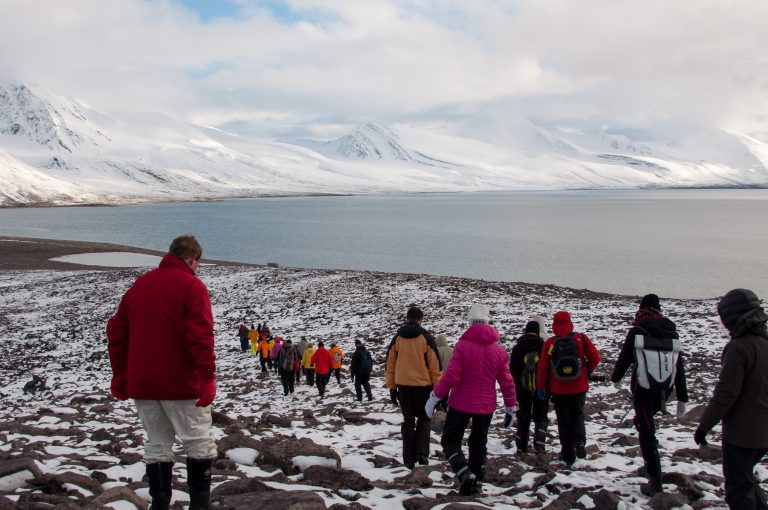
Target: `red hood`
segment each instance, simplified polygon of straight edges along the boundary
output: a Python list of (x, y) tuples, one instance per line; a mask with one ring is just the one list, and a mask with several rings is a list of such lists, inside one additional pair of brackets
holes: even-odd
[(572, 332), (573, 332), (573, 325), (571, 321), (571, 318), (569, 313), (565, 311), (558, 311), (554, 316), (552, 326), (553, 333), (557, 336), (566, 336)]

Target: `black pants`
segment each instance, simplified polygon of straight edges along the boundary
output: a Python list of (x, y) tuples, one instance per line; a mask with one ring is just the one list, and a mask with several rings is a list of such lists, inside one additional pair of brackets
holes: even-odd
[(284, 391), (284, 395), (288, 395), (290, 393), (294, 393), (295, 385), (294, 387), (295, 379), (294, 370), (285, 370), (281, 369), (280, 372), (281, 380), (283, 387)]
[(330, 379), (330, 372), (325, 374), (316, 374), (316, 382), (320, 396), (324, 395), (327, 384)]
[(298, 385), (300, 385), (301, 377), (301, 371), (300, 369), (294, 371), (295, 384)]
[(768, 449), (754, 449), (740, 447), (723, 442), (722, 446), (723, 458), (723, 472), (725, 479), (725, 499), (731, 510), (739, 510), (768, 509), (765, 492), (760, 488), (759, 481), (754, 474), (754, 468), (768, 451)]
[[(483, 480), (483, 466), (485, 462), (487, 453), (487, 437), (493, 414), (470, 414), (461, 412), (449, 407), (445, 421), (441, 443), (444, 452), (454, 472), (460, 477), (468, 469), (475, 474), (478, 480)], [(461, 450), (462, 438), (471, 419), (472, 424), (469, 437), (467, 442), (469, 451), (469, 461), (466, 460)]]
[(585, 422), (583, 410), (587, 393), (581, 393), (570, 395), (553, 395), (552, 399), (555, 405), (555, 409), (558, 423), (558, 431), (561, 447), (561, 451), (562, 459), (569, 465), (573, 464), (576, 460), (574, 445), (577, 443), (585, 444), (586, 440)]
[(548, 417), (549, 403), (549, 399), (543, 400), (537, 398), (535, 393), (519, 388), (517, 392), (518, 409), (516, 414), (517, 422), (517, 436), (516, 441), (518, 449), (523, 451), (527, 451), (530, 429), (531, 420), (534, 422), (534, 446), (538, 449), (544, 449), (546, 434), (549, 422)]
[(658, 450), (658, 443), (655, 434), (655, 428), (654, 415), (660, 411), (662, 407), (662, 397), (660, 393), (657, 399), (646, 399), (640, 400), (636, 399), (633, 405), (635, 414), (634, 424), (638, 432), (640, 446), (646, 469), (649, 477), (661, 477), (661, 469), (660, 456)]
[(334, 374), (338, 384), (340, 385), (341, 383), (341, 368), (334, 368), (333, 371)]
[(304, 372), (306, 377), (306, 381), (308, 385), (313, 386), (315, 383), (315, 369), (313, 368), (304, 368)]
[(267, 364), (268, 358), (263, 355), (260, 355), (260, 361), (261, 371), (263, 372), (267, 372)]
[(241, 350), (242, 352), (246, 352), (249, 348), (249, 342), (248, 338), (241, 338), (240, 340), (241, 346)]
[(397, 386), (398, 398), (403, 416), (403, 422), (401, 426), (401, 431), (403, 442), (403, 463), (408, 466), (414, 465), (418, 457), (429, 458), (430, 419), (426, 416), (425, 405), (432, 390), (431, 386), (420, 387), (412, 386)]
[(368, 400), (372, 400), (372, 395), (369, 381), (370, 379), (370, 370), (358, 370), (355, 376), (355, 385), (356, 397), (358, 401), (362, 401), (362, 390), (364, 389), (367, 396)]

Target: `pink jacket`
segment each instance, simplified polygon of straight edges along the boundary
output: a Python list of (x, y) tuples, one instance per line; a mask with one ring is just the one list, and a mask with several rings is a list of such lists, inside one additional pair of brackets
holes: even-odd
[(473, 324), (462, 336), (457, 343), (448, 365), (434, 391), (435, 395), (442, 399), (450, 392), (448, 404), (452, 408), (465, 413), (476, 414), (493, 414), (496, 409), (496, 385), (497, 380), (502, 391), (505, 407), (517, 405), (514, 381), (509, 371), (509, 357), (505, 349), (498, 344), (499, 334), (495, 328), (487, 324)]

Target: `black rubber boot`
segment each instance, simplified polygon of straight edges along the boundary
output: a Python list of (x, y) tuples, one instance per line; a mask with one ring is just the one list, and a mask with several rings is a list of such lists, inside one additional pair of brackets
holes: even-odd
[(188, 474), (187, 479), (189, 487), (190, 503), (189, 510), (205, 510), (211, 507), (210, 501), (211, 473), (212, 459), (197, 459), (187, 458), (187, 468)]
[(544, 453), (546, 448), (545, 446), (546, 442), (546, 427), (536, 427), (534, 434), (534, 450), (537, 454), (540, 453)]
[(172, 468), (174, 463), (170, 462), (162, 462), (160, 463), (152, 463), (146, 465), (146, 472), (149, 484), (149, 493), (152, 499), (150, 510), (168, 510), (172, 495)]
[(641, 485), (640, 489), (642, 494), (651, 497), (659, 493), (663, 492), (662, 481), (660, 476), (649, 476), (649, 482)]

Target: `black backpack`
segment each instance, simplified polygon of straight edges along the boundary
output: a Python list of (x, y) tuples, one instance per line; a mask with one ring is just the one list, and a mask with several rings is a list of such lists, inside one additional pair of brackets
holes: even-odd
[(373, 361), (371, 355), (369, 351), (363, 348), (360, 359), (359, 365), (359, 369), (364, 370), (371, 370), (373, 365)]
[(573, 381), (580, 377), (582, 365), (582, 361), (576, 341), (574, 333), (570, 333), (567, 337), (558, 337), (552, 347), (551, 356), (551, 370), (555, 378), (561, 381)]
[(681, 350), (681, 344), (679, 339), (667, 338), (656, 338), (649, 335), (635, 334), (635, 351), (636, 365), (635, 374), (637, 383), (640, 387), (650, 390), (668, 390), (673, 386), (675, 378), (677, 361)]
[(523, 357), (523, 369), (520, 376), (521, 385), (523, 389), (532, 393), (536, 392), (537, 387), (536, 383), (537, 379), (537, 371), (540, 355), (540, 351), (534, 351), (527, 352)]

